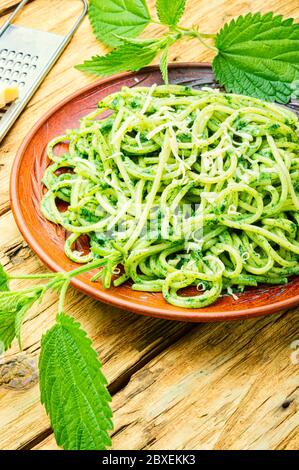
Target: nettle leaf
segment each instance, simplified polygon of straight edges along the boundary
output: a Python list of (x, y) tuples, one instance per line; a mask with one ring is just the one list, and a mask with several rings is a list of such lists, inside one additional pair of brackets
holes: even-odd
[(15, 336), (18, 342), (19, 348), (22, 349), (21, 331), (26, 314), (31, 306), (33, 302), (26, 304), (17, 311), (15, 317), (14, 326), (15, 332)]
[(90, 340), (77, 322), (71, 317), (60, 313), (57, 318), (57, 323), (42, 337), (41, 352), (39, 363), (40, 377), (41, 400), (45, 407), (50, 419), (57, 443), (67, 450), (103, 450), (112, 444), (108, 432), (113, 427), (111, 419), (112, 413), (109, 404), (111, 398), (106, 388), (106, 380), (101, 371), (101, 365), (96, 352), (92, 347)]
[(93, 74), (104, 77), (117, 73), (127, 71), (136, 71), (151, 63), (159, 51), (160, 47), (147, 47), (142, 44), (136, 44), (126, 43), (104, 56), (93, 56), (90, 60), (86, 60), (83, 64), (76, 66), (77, 69)]
[(90, 0), (89, 13), (90, 20), (94, 33), (97, 38), (108, 46), (115, 47), (121, 44), (121, 40), (118, 39), (115, 34), (123, 36), (134, 37), (141, 33), (151, 20), (146, 1), (147, 0)]
[(174, 26), (177, 25), (183, 14), (185, 9), (186, 1), (188, 0), (157, 0), (156, 5), (158, 16), (161, 22), (170, 26)]
[(5, 291), (9, 290), (9, 287), (8, 282), (9, 278), (3, 267), (1, 263), (0, 264), (0, 291)]
[(15, 322), (16, 314), (18, 309), (19, 301), (19, 297), (8, 291), (1, 291), (0, 296), (0, 353), (9, 349), (12, 343), (15, 338)]
[(254, 96), (266, 100), (287, 103), (293, 91), (293, 85), (299, 78), (299, 24), (294, 24), (293, 19), (283, 20), (282, 16), (274, 16), (270, 13), (264, 15), (250, 13), (226, 24), (217, 35), (215, 44), (219, 51), (213, 62), (213, 70), (219, 83), (225, 86), (227, 91)]
[(5, 351), (10, 348), (13, 340), (17, 337), (20, 345), (20, 331), (23, 320), (27, 312), (33, 304), (40, 296), (40, 290), (33, 293), (27, 293), (7, 291), (2, 291), (0, 294), (0, 341), (2, 344)]
[(0, 312), (0, 336), (1, 350), (0, 352), (7, 351), (10, 347), (15, 337), (15, 315), (9, 312), (1, 311)]
[[(15, 336), (14, 321), (14, 316), (8, 312), (2, 311), (0, 307), (0, 354), (5, 351), (9, 348)], [(2, 292), (5, 293), (9, 291), (8, 276), (4, 269), (0, 263), (0, 294), (2, 297)]]

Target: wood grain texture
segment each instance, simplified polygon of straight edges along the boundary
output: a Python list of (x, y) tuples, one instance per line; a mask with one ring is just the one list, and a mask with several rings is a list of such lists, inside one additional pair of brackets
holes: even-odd
[[(113, 397), (114, 422), (113, 449), (188, 449), (294, 449), (298, 446), (299, 416), (299, 396), (298, 367), (290, 362), (290, 344), (298, 336), (299, 320), (298, 312), (291, 312), (256, 320), (198, 326), (133, 375), (128, 385)], [(44, 442), (38, 445), (38, 449), (55, 448), (54, 436), (49, 436)]]
[[(299, 339), (297, 310), (271, 317), (242, 322), (192, 326), (138, 317), (98, 303), (71, 289), (68, 298), (67, 307), (89, 332), (104, 364), (104, 370), (114, 394), (113, 403), (116, 427), (113, 442), (114, 449), (163, 448), (175, 449), (210, 448), (220, 449), (235, 448), (298, 449), (298, 367), (290, 363), (290, 344), (293, 339)], [(22, 239), (14, 223), (10, 208), (8, 192), (10, 168), (16, 151), (29, 129), (44, 112), (67, 95), (95, 79), (76, 71), (73, 66), (94, 54), (107, 52), (105, 48), (96, 41), (86, 18), (78, 32), (1, 145), (0, 155), (0, 260), (12, 272), (27, 273), (42, 272), (44, 268)], [(15, 391), (0, 387), (0, 449), (12, 449), (22, 447), (48, 449), (56, 448), (47, 418), (39, 402), (38, 385), (26, 391)], [(182, 20), (186, 26), (195, 23), (205, 32), (215, 32), (226, 21), (237, 15), (251, 11), (272, 11), (299, 18), (298, 0), (246, 0), (189, 0), (187, 12)], [(80, 7), (76, 0), (58, 0), (51, 0), (51, 11), (57, 11), (56, 15), (49, 15), (49, 0), (33, 0), (19, 21), (29, 26), (40, 27), (41, 19), (44, 29), (65, 33)], [(55, 314), (56, 296), (50, 293), (40, 309), (31, 312), (25, 323), (23, 338), (25, 352), (37, 358), (41, 334), (52, 324)], [(214, 53), (191, 40), (186, 48), (186, 43), (175, 45), (170, 52), (173, 61), (210, 61)], [(0, 15), (17, 2), (13, 0), (1, 0)], [(146, 35), (156, 35), (160, 27), (151, 26)], [(9, 355), (18, 353), (16, 346)], [(150, 0), (151, 9), (155, 3)]]

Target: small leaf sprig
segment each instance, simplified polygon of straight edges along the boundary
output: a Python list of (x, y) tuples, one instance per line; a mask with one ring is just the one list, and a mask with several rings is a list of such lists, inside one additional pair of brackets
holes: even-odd
[[(0, 263), (0, 343), (5, 351), (9, 349), (14, 339), (17, 339), (21, 349), (21, 333), (22, 325), (27, 313), (34, 304), (41, 301), (45, 293), (49, 290), (59, 291), (59, 299), (58, 312), (54, 326), (43, 335), (41, 342), (41, 350), (39, 362), (39, 369), (41, 400), (49, 416), (57, 444), (61, 446), (66, 450), (103, 450), (111, 445), (109, 432), (113, 427), (110, 405), (111, 397), (106, 387), (107, 382), (101, 370), (101, 365), (96, 352), (92, 347), (91, 341), (79, 324), (70, 316), (64, 313), (64, 305), (66, 293), (70, 282), (73, 277), (100, 266), (103, 261), (97, 260), (69, 272), (26, 275), (9, 275)], [(15, 279), (37, 279), (48, 281), (43, 284), (16, 291), (10, 290), (9, 283)]]
[[(153, 19), (150, 15), (146, 0), (90, 0), (89, 17), (95, 36), (106, 45), (114, 49), (104, 56), (95, 56), (75, 68), (102, 77), (125, 71), (136, 71), (151, 63), (154, 58), (160, 54), (160, 66), (163, 79), (168, 84), (168, 57), (170, 47), (179, 40), (195, 38), (215, 52), (212, 67), (217, 80), (227, 91), (252, 96), (269, 101), (275, 101), (286, 104), (293, 97), (299, 96), (299, 24), (292, 19), (284, 19), (281, 15), (254, 13), (249, 13), (227, 23), (217, 34), (203, 33), (195, 26), (189, 29), (179, 25), (185, 10), (187, 0), (156, 0), (157, 20)], [(146, 39), (137, 37), (150, 23), (157, 23), (166, 27), (167, 31), (158, 38)], [(206, 41), (212, 39), (213, 45)]]

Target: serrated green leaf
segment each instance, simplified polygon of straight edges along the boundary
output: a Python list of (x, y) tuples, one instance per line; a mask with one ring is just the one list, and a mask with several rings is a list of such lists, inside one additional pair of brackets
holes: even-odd
[(9, 312), (5, 312), (0, 311), (0, 337), (1, 349), (0, 347), (1, 352), (5, 351), (9, 349), (15, 337), (15, 315)]
[(96, 56), (84, 62), (83, 64), (76, 66), (77, 69), (103, 77), (130, 70), (131, 71), (136, 71), (151, 63), (159, 50), (157, 47), (147, 47), (137, 44), (124, 44), (110, 53), (104, 56)]
[(20, 331), (25, 315), (32, 305), (41, 295), (41, 289), (31, 293), (27, 293), (7, 291), (0, 292), (0, 341), (3, 345), (4, 352), (9, 349), (15, 337), (17, 337), (20, 345)]
[(0, 264), (0, 291), (5, 291), (9, 290), (8, 280), (9, 278), (3, 267), (1, 263)]
[(168, 84), (168, 55), (169, 47), (166, 47), (163, 51), (163, 52), (160, 59), (160, 68), (163, 80), (164, 80), (165, 84)]
[(262, 99), (284, 103), (288, 102), (292, 93), (292, 84), (299, 79), (299, 24), (294, 24), (292, 19), (283, 20), (282, 16), (275, 16), (271, 13), (263, 15), (250, 13), (226, 24), (217, 35), (215, 44), (219, 51), (213, 62), (213, 70), (219, 83), (225, 86), (227, 91), (254, 96)]
[(14, 328), (15, 330), (15, 336), (18, 342), (19, 348), (22, 349), (21, 332), (21, 331), (26, 314), (31, 306), (33, 304), (26, 304), (19, 310), (17, 312), (15, 316)]
[[(3, 311), (2, 313), (0, 309), (0, 355), (9, 348), (15, 336), (14, 323), (14, 319), (12, 315), (8, 312)], [(3, 267), (0, 263), (0, 296), (4, 292), (9, 291), (8, 276)]]
[(89, 13), (89, 19), (96, 37), (107, 45), (113, 47), (119, 46), (122, 42), (114, 35), (117, 34), (129, 37), (134, 37), (141, 33), (151, 20), (146, 1), (147, 0), (90, 0)]
[(173, 26), (177, 25), (183, 14), (185, 9), (186, 1), (188, 0), (157, 0), (156, 5), (158, 16), (161, 22), (166, 25)]
[(103, 450), (112, 444), (108, 432), (112, 427), (112, 415), (109, 403), (111, 399), (106, 387), (106, 380), (101, 371), (101, 364), (95, 351), (92, 347), (90, 340), (77, 322), (71, 317), (60, 313), (57, 317), (57, 323), (42, 337), (41, 353), (39, 362), (40, 378), (41, 400), (45, 407), (50, 419), (57, 443), (67, 450)]
[(32, 292), (12, 291), (2, 291), (0, 294), (0, 312), (9, 312), (13, 313), (17, 311), (25, 305), (35, 302), (41, 294), (41, 289), (37, 290), (32, 290)]

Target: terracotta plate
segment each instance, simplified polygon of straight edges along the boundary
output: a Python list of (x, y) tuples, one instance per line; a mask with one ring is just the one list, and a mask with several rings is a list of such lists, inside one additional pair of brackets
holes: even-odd
[[(45, 169), (49, 163), (45, 151), (47, 143), (54, 137), (63, 133), (66, 129), (78, 126), (79, 119), (93, 110), (100, 99), (124, 86), (134, 87), (139, 85), (146, 86), (161, 82), (160, 73), (156, 67), (151, 67), (134, 74), (123, 74), (93, 83), (75, 93), (51, 109), (30, 131), (19, 150), (13, 166), (11, 181), (11, 198), (14, 215), (19, 228), (28, 243), (46, 265), (54, 271), (70, 270), (77, 266), (65, 256), (63, 249), (65, 238), (65, 231), (42, 218), (39, 207), (44, 188), (41, 181)], [(262, 286), (258, 288), (249, 288), (236, 300), (228, 296), (223, 296), (214, 304), (208, 307), (194, 310), (178, 308), (167, 304), (160, 293), (137, 292), (130, 289), (130, 282), (117, 288), (104, 289), (99, 282), (94, 283), (90, 282), (91, 275), (89, 273), (73, 280), (73, 285), (87, 294), (112, 305), (141, 314), (175, 320), (199, 322), (238, 319), (243, 319), (259, 315), (269, 314), (287, 307), (292, 307), (299, 303), (299, 278), (292, 279), (286, 286)], [(170, 82), (175, 83), (194, 84), (194, 79), (199, 85), (207, 84), (211, 86), (215, 85), (210, 67), (205, 64), (181, 64), (170, 66)]]

